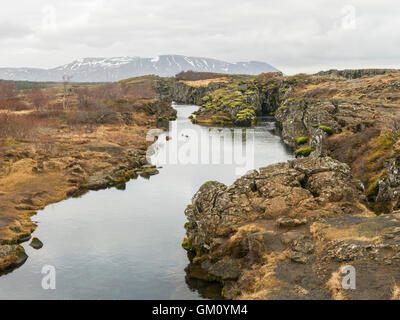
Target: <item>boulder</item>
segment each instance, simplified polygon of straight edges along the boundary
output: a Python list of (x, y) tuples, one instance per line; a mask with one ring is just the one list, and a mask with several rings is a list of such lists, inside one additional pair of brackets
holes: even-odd
[[(388, 299), (392, 297), (395, 284), (400, 283), (400, 274), (396, 271), (400, 266), (400, 214), (376, 216), (365, 207), (366, 201), (361, 183), (352, 177), (350, 169), (347, 165), (328, 157), (299, 159), (273, 165), (250, 172), (230, 186), (214, 181), (206, 182), (193, 197), (192, 202), (185, 211), (188, 221), (186, 225), (188, 249), (195, 254), (193, 261), (201, 261), (200, 265), (204, 272), (191, 273), (192, 268), (187, 269), (189, 279), (199, 274), (224, 284), (223, 291), (228, 298), (245, 299)], [(354, 266), (357, 274), (357, 290), (347, 291), (340, 286), (341, 268), (347, 265)]]
[(35, 249), (41, 249), (43, 246), (43, 244), (38, 238), (34, 237), (31, 242), (30, 245), (32, 247)]

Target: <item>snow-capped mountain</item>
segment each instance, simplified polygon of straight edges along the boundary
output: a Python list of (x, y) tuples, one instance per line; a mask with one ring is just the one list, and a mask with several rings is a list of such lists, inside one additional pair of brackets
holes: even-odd
[(84, 58), (62, 66), (51, 69), (25, 68), (0, 68), (0, 79), (7, 80), (50, 81), (61, 81), (64, 75), (70, 76), (74, 82), (109, 82), (121, 80), (131, 77), (151, 74), (155, 74), (161, 76), (173, 76), (179, 72), (191, 70), (201, 72), (210, 72), (236, 74), (258, 74), (264, 72), (279, 71), (267, 63), (253, 61), (232, 63), (214, 59), (184, 56), (178, 55), (162, 55), (154, 58), (128, 57), (100, 58)]

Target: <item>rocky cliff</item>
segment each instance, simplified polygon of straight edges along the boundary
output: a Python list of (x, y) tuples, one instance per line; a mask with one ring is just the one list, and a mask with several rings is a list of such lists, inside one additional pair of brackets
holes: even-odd
[(318, 157), (328, 155), (350, 165), (353, 175), (362, 181), (365, 186), (370, 208), (378, 213), (387, 213), (398, 209), (399, 180), (397, 176), (398, 168), (399, 149), (398, 145), (399, 137), (400, 101), (399, 72), (392, 72), (387, 74), (352, 80), (326, 77), (312, 77), (302, 79), (282, 101), (275, 114), (284, 142), (293, 147), (298, 156), (305, 156)]
[(279, 73), (268, 73), (253, 77), (247, 76), (226, 78), (219, 83), (212, 83), (205, 87), (191, 87), (184, 83), (179, 83), (175, 86), (174, 97), (190, 97), (188, 102), (201, 105), (191, 120), (195, 123), (210, 125), (228, 125), (251, 126), (258, 115), (274, 115), (284, 142), (293, 148), (298, 157), (318, 157), (327, 155), (350, 165), (353, 175), (362, 181), (366, 188), (370, 208), (378, 213), (396, 211), (400, 206), (398, 197), (400, 193), (399, 180), (394, 172), (398, 172), (398, 144), (400, 124), (400, 71), (387, 69), (368, 69), (364, 70), (344, 70), (333, 74), (284, 76)]
[[(398, 298), (398, 266), (400, 238), (397, 234), (399, 229), (400, 145), (400, 72), (393, 70), (355, 70), (325, 74), (284, 77), (278, 74), (267, 74), (230, 83), (208, 95), (197, 114), (211, 119), (222, 112), (234, 123), (238, 113), (245, 109), (253, 110), (250, 120), (257, 114), (274, 114), (284, 142), (294, 149), (297, 159), (286, 164), (277, 164), (248, 174), (229, 186), (210, 181), (202, 186), (185, 212), (188, 219), (187, 236), (183, 245), (190, 253), (192, 263), (187, 276), (218, 281), (224, 285), (224, 293), (228, 298), (250, 299), (372, 299)], [(357, 290), (343, 290), (341, 268), (350, 264), (357, 272)], [(244, 105), (248, 95), (256, 97), (251, 103), (251, 108)], [(231, 103), (236, 100), (240, 102), (238, 111)], [(238, 96), (232, 99), (232, 91)]]
[(363, 77), (367, 76), (384, 75), (382, 74), (392, 73), (398, 71), (395, 69), (348, 69), (344, 70), (330, 69), (332, 70), (322, 71), (319, 72), (315, 75), (323, 76), (328, 75), (336, 77), (343, 77), (349, 79), (354, 79)]
[[(362, 183), (351, 176), (350, 169), (347, 165), (327, 157), (311, 159), (300, 159), (270, 166), (247, 174), (230, 186), (215, 182), (206, 182), (195, 195), (192, 202), (185, 211), (188, 221), (186, 225), (187, 237), (184, 242), (185, 248), (193, 253), (192, 261), (208, 273), (189, 272), (188, 276), (222, 282), (224, 295), (229, 298), (247, 299), (388, 299), (392, 297), (400, 280), (400, 275), (397, 271), (400, 266), (400, 214), (377, 216), (365, 208), (365, 197)], [(347, 265), (354, 267), (357, 273), (357, 290), (344, 290), (341, 285), (341, 268)]]

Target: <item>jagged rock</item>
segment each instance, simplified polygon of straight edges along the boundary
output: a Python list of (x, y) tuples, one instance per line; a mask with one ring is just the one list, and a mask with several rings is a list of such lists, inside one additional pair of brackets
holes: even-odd
[(321, 71), (315, 74), (322, 76), (326, 75), (337, 76), (346, 78), (350, 79), (354, 79), (366, 76), (369, 77), (377, 75), (381, 75), (389, 73), (397, 72), (397, 70), (395, 69), (350, 69), (344, 70), (330, 69), (332, 70), (325, 71)]
[[(230, 186), (214, 181), (204, 184), (194, 196), (185, 212), (190, 225), (187, 229), (188, 241), (199, 256), (206, 257), (200, 266), (213, 278), (234, 280), (235, 284), (225, 284), (224, 291), (228, 297), (243, 299), (326, 299), (344, 298), (353, 299), (387, 299), (392, 296), (393, 285), (400, 282), (400, 274), (396, 271), (400, 266), (400, 214), (376, 216), (366, 209), (364, 191), (358, 180), (353, 178), (349, 166), (329, 157), (299, 159), (269, 166), (247, 174)], [(345, 291), (340, 285), (340, 268), (349, 264), (355, 267), (357, 274), (357, 290)], [(187, 268), (188, 277), (197, 277)]]
[(277, 218), (277, 226), (281, 228), (295, 227), (307, 223), (307, 220), (305, 219), (294, 219), (287, 217)]
[(289, 250), (286, 255), (291, 261), (298, 263), (306, 264), (309, 260), (309, 257), (305, 254), (301, 252), (297, 252), (290, 250)]
[(214, 263), (207, 265), (208, 264), (203, 262), (202, 267), (208, 271), (208, 273), (214, 276), (223, 280), (228, 280), (237, 279), (239, 276), (241, 272), (240, 270), (240, 266), (237, 260), (227, 257), (226, 257)]
[(43, 244), (38, 238), (34, 237), (31, 242), (30, 245), (32, 247), (35, 249), (41, 249), (43, 246)]
[(20, 266), (25, 263), (28, 257), (24, 249), (21, 245), (14, 245), (16, 244), (10, 245), (6, 244), (4, 245), (0, 245), (0, 273), (3, 272), (9, 271)]

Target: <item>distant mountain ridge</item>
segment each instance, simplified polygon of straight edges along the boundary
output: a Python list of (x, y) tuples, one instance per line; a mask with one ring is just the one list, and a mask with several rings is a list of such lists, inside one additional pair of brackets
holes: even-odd
[(121, 80), (131, 77), (152, 74), (169, 77), (181, 72), (190, 70), (200, 72), (209, 72), (235, 74), (259, 74), (265, 72), (274, 72), (279, 71), (267, 63), (255, 61), (232, 63), (214, 59), (176, 55), (161, 55), (154, 58), (128, 57), (98, 58), (85, 58), (76, 60), (69, 64), (50, 69), (30, 68), (0, 68), (0, 79), (7, 80), (48, 81), (61, 81), (64, 75), (71, 76), (73, 82), (109, 82)]

